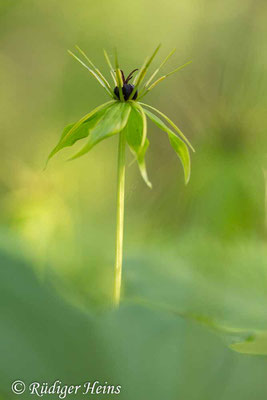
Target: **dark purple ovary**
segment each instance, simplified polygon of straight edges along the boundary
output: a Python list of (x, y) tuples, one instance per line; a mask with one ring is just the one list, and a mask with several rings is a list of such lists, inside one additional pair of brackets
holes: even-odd
[[(125, 102), (126, 101), (128, 100), (130, 96), (134, 89), (134, 85), (130, 84), (124, 84), (122, 88), (122, 91)], [(114, 93), (118, 99), (120, 99), (119, 92), (119, 88), (116, 86), (114, 90)], [(138, 91), (137, 90), (132, 98), (134, 100), (136, 100), (138, 93)]]

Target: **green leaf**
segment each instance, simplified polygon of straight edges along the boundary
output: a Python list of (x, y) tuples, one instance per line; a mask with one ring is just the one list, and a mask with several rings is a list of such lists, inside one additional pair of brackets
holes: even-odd
[(177, 154), (181, 161), (184, 169), (185, 181), (186, 185), (189, 181), (190, 177), (191, 164), (190, 166), (190, 155), (187, 147), (183, 141), (171, 131), (168, 132), (170, 143), (171, 145)]
[(84, 116), (78, 122), (69, 125), (64, 129), (59, 142), (49, 155), (46, 164), (47, 166), (48, 161), (59, 151), (65, 147), (72, 146), (75, 142), (88, 136), (90, 131), (100, 120), (104, 114), (106, 110), (114, 101), (110, 101), (103, 104)]
[(145, 156), (149, 143), (148, 139), (146, 139), (145, 144), (142, 148), (140, 152), (137, 157), (137, 160), (141, 175), (143, 179), (149, 188), (152, 188), (152, 184), (149, 180), (147, 174), (145, 160)]
[(244, 341), (239, 343), (235, 343), (229, 346), (233, 349), (238, 352), (246, 354), (263, 355), (267, 356), (267, 333), (266, 331), (264, 332), (259, 332), (255, 334), (253, 334)]
[(69, 125), (64, 128), (60, 141), (53, 151), (50, 155), (49, 157), (51, 157), (64, 147), (68, 147), (73, 145), (77, 141), (82, 139), (88, 136), (89, 135), (89, 131), (92, 127), (96, 125), (96, 124), (104, 113), (103, 109), (102, 111), (99, 112), (93, 115), (88, 121), (84, 122), (79, 126), (73, 130), (72, 129), (72, 134), (67, 136), (66, 140), (63, 140), (70, 131), (75, 125), (75, 123)]
[[(146, 117), (143, 118), (138, 108), (135, 107), (133, 102), (133, 107), (132, 107), (128, 122), (126, 128), (125, 126), (126, 139), (131, 151), (135, 155), (140, 171), (142, 177), (147, 185), (152, 189), (152, 185), (148, 178), (146, 168), (145, 161), (145, 157), (146, 151), (149, 145), (149, 141), (146, 137)], [(143, 145), (143, 138), (146, 139)]]
[(85, 146), (76, 154), (69, 159), (71, 160), (77, 158), (85, 154), (91, 150), (96, 144), (105, 139), (109, 137), (118, 133), (123, 130), (127, 123), (131, 109), (130, 104), (121, 102), (116, 102), (105, 111), (104, 115), (101, 119), (100, 123), (93, 128), (90, 133), (89, 140)]
[(202, 230), (198, 234), (193, 230), (173, 239), (168, 238), (159, 250), (156, 244), (140, 256), (136, 256), (135, 264), (130, 268), (126, 267), (124, 283), (124, 298), (128, 301), (135, 301), (168, 311), (196, 321), (216, 332), (230, 347), (238, 352), (256, 354), (267, 354), (267, 315), (266, 310), (267, 296), (266, 283), (264, 279), (266, 275), (266, 247), (264, 243), (248, 240), (237, 242), (222, 242), (222, 240), (206, 234)]
[(167, 123), (171, 125), (172, 127), (184, 141), (191, 149), (194, 153), (196, 151), (187, 138), (173, 121), (160, 111), (154, 107), (151, 106), (147, 104), (139, 102), (139, 104), (148, 108), (160, 115), (161, 117), (167, 121)]
[(135, 107), (140, 113), (142, 120), (142, 133), (141, 142), (141, 146), (142, 148), (145, 144), (147, 135), (147, 123), (146, 116), (143, 109), (138, 103), (134, 102), (133, 103), (132, 102), (134, 108)]
[(169, 138), (170, 143), (173, 148), (180, 159), (184, 169), (185, 181), (186, 185), (187, 184), (190, 178), (190, 155), (187, 146), (169, 127), (162, 121), (156, 116), (148, 110), (144, 109), (145, 114), (161, 129), (167, 133)]
[[(203, 399), (207, 400), (219, 398), (221, 400), (264, 400), (267, 387), (266, 377), (266, 362), (264, 358), (242, 356), (228, 349), (217, 336), (200, 326), (171, 312), (166, 312), (153, 306), (148, 307), (131, 304), (127, 301), (116, 309), (103, 309), (104, 312), (93, 312), (89, 308), (73, 306), (72, 292), (52, 272), (52, 268), (48, 266), (50, 272), (44, 280), (38, 280), (29, 259), (22, 261), (17, 253), (15, 257), (5, 253), (0, 250), (0, 348), (1, 360), (0, 379), (0, 395), (2, 399), (11, 400), (17, 398), (11, 393), (10, 385), (16, 378), (24, 380), (27, 386), (33, 381), (46, 382), (52, 385), (58, 377), (64, 386), (83, 382), (99, 380), (102, 385), (108, 377), (108, 385), (120, 384), (122, 388), (121, 395), (100, 395), (91, 398), (102, 399), (136, 400), (136, 390), (138, 386), (138, 399), (157, 400), (178, 398), (188, 400)], [(143, 293), (147, 295), (153, 290), (157, 299), (160, 294), (162, 300), (172, 294), (179, 297), (177, 305), (184, 306), (180, 293), (184, 293), (185, 278), (180, 269), (184, 264), (175, 265), (166, 287), (162, 276), (169, 267), (169, 251), (162, 253), (162, 248), (157, 247), (157, 255), (151, 264), (142, 263), (138, 258), (135, 263), (133, 256), (128, 259), (125, 273), (138, 276), (141, 288), (143, 284), (143, 274), (148, 278)], [(188, 302), (192, 303), (192, 298), (199, 287), (199, 281), (188, 291)], [(162, 263), (156, 287), (153, 272), (160, 259)], [(86, 399), (81, 390), (76, 395), (67, 397), (77, 400)], [(55, 289), (55, 282), (67, 291), (64, 296), (58, 294), (59, 288)], [(24, 400), (32, 397), (26, 388), (25, 394), (16, 397)], [(196, 303), (201, 304), (206, 295), (206, 287)], [(90, 275), (82, 275), (81, 279), (86, 282), (95, 278)], [(90, 271), (94, 263), (90, 258), (86, 268)], [(227, 300), (228, 294), (223, 283), (221, 290)], [(53, 395), (44, 394), (43, 399), (53, 400)], [(189, 244), (190, 253), (193, 247), (191, 240)], [(192, 279), (196, 276), (192, 273), (188, 277)], [(13, 240), (9, 246), (14, 250)], [(142, 256), (147, 256), (147, 247)], [(214, 304), (210, 302), (209, 306), (211, 310)], [(196, 262), (195, 272), (199, 269)], [(3, 231), (4, 237), (9, 235)], [(206, 256), (202, 264), (207, 262)], [(205, 278), (200, 283), (205, 284)], [(263, 274), (258, 276), (262, 280)], [(161, 286), (165, 286), (164, 293)]]

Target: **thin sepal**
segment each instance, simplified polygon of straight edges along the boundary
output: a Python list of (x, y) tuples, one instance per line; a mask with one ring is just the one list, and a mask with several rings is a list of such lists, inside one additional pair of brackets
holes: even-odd
[(77, 45), (76, 46), (75, 46), (77, 49), (79, 51), (88, 62), (94, 70), (95, 72), (104, 83), (109, 91), (113, 95), (110, 84), (101, 72), (93, 63), (82, 49)]
[(116, 79), (114, 73), (114, 69), (112, 65), (109, 57), (105, 49), (103, 49), (105, 59), (110, 70), (110, 73), (112, 78), (115, 85), (117, 84)]
[(88, 70), (100, 84), (112, 98), (114, 97), (106, 86), (102, 79), (90, 68), (72, 52), (69, 50), (68, 49), (68, 53), (74, 58)]
[(159, 78), (154, 82), (147, 88), (140, 93), (137, 100), (139, 100), (142, 98), (158, 84), (164, 80), (168, 77), (182, 69), (188, 65), (192, 63), (192, 61), (190, 61), (178, 67), (174, 70), (165, 75), (164, 75)]
[(131, 94), (129, 98), (130, 101), (134, 96), (139, 87), (143, 80), (144, 79), (149, 67), (159, 50), (161, 46), (161, 44), (159, 44), (155, 50), (152, 55), (144, 65), (141, 69), (138, 75), (136, 80), (134, 89)]
[(192, 63), (192, 60), (189, 61), (178, 67), (172, 71), (165, 75), (165, 77), (168, 77), (173, 74), (177, 72), (182, 69), (188, 65)]
[(119, 98), (122, 103), (124, 100), (124, 98), (122, 90), (123, 85), (123, 81), (120, 68), (119, 67), (118, 57), (117, 52), (117, 50), (116, 47), (114, 51), (115, 55), (115, 65), (116, 77), (117, 85), (119, 89)]
[(176, 49), (174, 48), (167, 56), (160, 65), (154, 72), (148, 80), (145, 85), (145, 88), (147, 88), (152, 81), (162, 68), (174, 53), (175, 53)]

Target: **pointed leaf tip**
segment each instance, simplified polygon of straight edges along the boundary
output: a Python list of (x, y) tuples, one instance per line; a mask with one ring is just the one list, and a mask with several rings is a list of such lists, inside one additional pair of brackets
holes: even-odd
[(66, 147), (72, 146), (77, 141), (86, 137), (89, 135), (90, 131), (100, 120), (106, 111), (115, 101), (110, 101), (97, 107), (89, 113), (83, 117), (77, 122), (73, 124), (66, 126), (64, 130), (58, 143), (50, 153), (46, 162), (45, 168), (46, 168), (50, 159), (58, 152), (62, 149)]
[[(178, 134), (182, 139), (189, 147), (194, 153), (195, 151), (195, 150), (191, 143), (174, 122), (163, 113), (157, 109), (156, 108), (144, 103), (140, 102), (139, 103), (139, 104), (150, 109), (154, 111), (162, 117), (167, 123), (171, 125), (171, 126)], [(156, 115), (155, 117), (157, 118)], [(152, 115), (154, 115), (153, 113)]]
[(185, 184), (188, 184), (190, 178), (191, 164), (189, 151), (187, 146), (185, 142), (172, 131), (163, 121), (151, 112), (145, 109), (143, 110), (146, 114), (151, 120), (153, 122), (162, 130), (166, 132), (168, 135), (170, 143), (180, 160), (182, 164), (184, 170), (184, 174)]

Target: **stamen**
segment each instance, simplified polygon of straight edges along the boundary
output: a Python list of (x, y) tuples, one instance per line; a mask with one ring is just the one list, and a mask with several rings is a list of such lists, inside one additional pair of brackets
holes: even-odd
[(134, 69), (128, 76), (126, 79), (125, 83), (127, 84), (132, 78), (134, 73), (134, 72), (138, 71), (138, 69)]
[(126, 83), (124, 74), (123, 70), (120, 70), (122, 76), (123, 82), (124, 85)]

